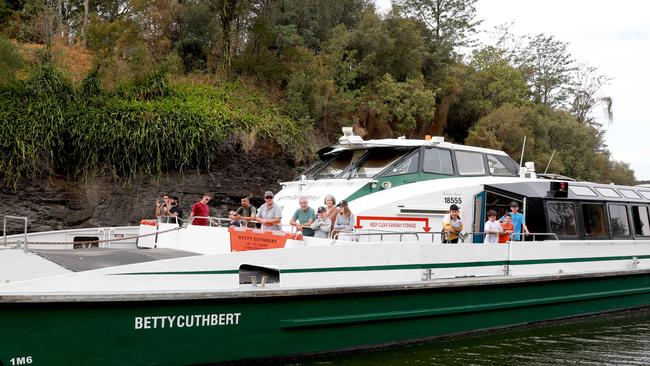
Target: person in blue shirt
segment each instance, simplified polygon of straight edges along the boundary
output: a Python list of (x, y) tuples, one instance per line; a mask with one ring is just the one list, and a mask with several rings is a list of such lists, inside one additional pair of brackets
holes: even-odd
[[(512, 219), (512, 223), (514, 227), (514, 232), (512, 236), (511, 240), (522, 240), (524, 236), (519, 234), (523, 231), (525, 233), (529, 233), (528, 229), (525, 222), (525, 215), (519, 212), (519, 204), (515, 201), (510, 202), (510, 208), (511, 210), (510, 215)], [(505, 219), (505, 215), (498, 220), (502, 223)]]

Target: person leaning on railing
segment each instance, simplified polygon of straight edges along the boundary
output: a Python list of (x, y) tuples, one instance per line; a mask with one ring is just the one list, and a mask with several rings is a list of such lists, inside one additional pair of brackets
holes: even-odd
[[(174, 217), (179, 226), (183, 227), (183, 219), (182, 221), (183, 212), (182, 208), (180, 204), (178, 196), (172, 195), (174, 196), (170, 196), (170, 206), (171, 206), (168, 211), (169, 215), (169, 217)], [(170, 222), (172, 222), (173, 223), (174, 222), (170, 220)]]
[(262, 229), (267, 230), (272, 230), (281, 231), (282, 229), (280, 225), (282, 214), (280, 207), (274, 201), (274, 194), (270, 191), (266, 191), (264, 196), (265, 202), (257, 211), (256, 220), (262, 224)]
[(256, 224), (255, 220), (256, 220), (257, 211), (255, 207), (250, 204), (250, 199), (247, 197), (243, 197), (241, 200), (241, 206), (236, 210), (236, 214), (238, 215), (240, 220), (242, 220), (245, 226), (251, 228), (256, 228)]
[(459, 235), (463, 229), (463, 223), (461, 218), (459, 214), (459, 208), (456, 204), (452, 204), (449, 209), (449, 213), (443, 217), (443, 241), (446, 243), (458, 243)]
[(350, 240), (350, 235), (340, 235), (343, 233), (352, 233), (354, 230), (354, 216), (349, 208), (346, 200), (341, 200), (338, 205), (339, 211), (335, 221), (334, 228), (333, 237), (337, 237), (342, 240)]
[[(190, 215), (189, 220), (192, 225), (204, 226), (208, 226), (209, 224), (207, 217), (209, 217), (209, 208), (208, 203), (212, 197), (210, 193), (205, 193), (200, 201), (196, 202), (192, 207)], [(198, 217), (195, 220), (194, 217)]]

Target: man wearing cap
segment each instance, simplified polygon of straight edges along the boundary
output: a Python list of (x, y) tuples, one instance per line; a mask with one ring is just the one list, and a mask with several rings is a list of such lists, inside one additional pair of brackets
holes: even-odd
[(296, 226), (298, 232), (302, 232), (302, 236), (314, 236), (314, 230), (311, 229), (311, 225), (314, 221), (316, 219), (316, 215), (313, 209), (308, 206), (308, 202), (307, 198), (303, 196), (304, 197), (300, 197), (299, 202), (300, 207), (296, 210), (290, 221), (291, 226)]
[[(514, 226), (514, 232), (512, 236), (511, 240), (522, 240), (524, 236), (519, 234), (523, 231), (527, 234), (530, 233), (528, 229), (525, 222), (525, 217), (523, 213), (519, 213), (519, 206), (517, 201), (511, 201), (510, 206), (511, 212), (509, 213), (511, 217), (512, 221), (512, 225)], [(505, 215), (499, 219), (500, 222), (505, 222)]]
[(281, 231), (282, 229), (280, 224), (282, 215), (280, 207), (273, 201), (274, 195), (272, 191), (266, 191), (264, 196), (265, 202), (257, 211), (256, 220), (262, 224), (262, 229), (267, 230), (272, 230)]
[(315, 230), (314, 237), (323, 238), (328, 238), (331, 230), (332, 225), (332, 221), (327, 215), (327, 211), (326, 207), (322, 206), (317, 209), (317, 217), (311, 225), (311, 229)]
[(459, 238), (459, 234), (463, 229), (463, 223), (461, 218), (459, 214), (459, 208), (456, 204), (452, 204), (449, 209), (449, 213), (443, 217), (443, 233), (444, 231), (443, 240), (444, 243), (458, 243)]

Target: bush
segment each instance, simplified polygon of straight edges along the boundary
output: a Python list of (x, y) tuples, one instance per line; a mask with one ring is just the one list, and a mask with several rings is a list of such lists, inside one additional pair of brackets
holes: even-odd
[[(51, 67), (43, 67), (36, 70), (28, 81), (0, 90), (0, 124), (6, 127), (0, 130), (0, 148), (5, 154), (5, 158), (0, 160), (0, 178), (6, 184), (15, 184), (21, 179), (53, 174), (83, 175), (107, 172), (120, 176), (138, 173), (158, 174), (170, 170), (197, 169), (214, 169), (221, 146), (237, 136), (255, 136), (279, 145), (290, 155), (303, 148), (303, 125), (283, 115), (265, 96), (238, 83), (222, 83), (219, 87), (197, 86), (186, 84), (171, 85), (164, 75), (154, 74), (145, 82), (139, 84), (127, 94), (102, 92), (98, 87), (96, 68), (76, 89), (65, 82), (61, 74)], [(248, 148), (255, 148), (253, 141), (248, 143)]]

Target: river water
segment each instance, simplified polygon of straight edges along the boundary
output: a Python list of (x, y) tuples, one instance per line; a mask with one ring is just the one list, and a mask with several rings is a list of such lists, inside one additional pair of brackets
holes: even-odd
[(424, 344), (411, 345), (385, 350), (339, 356), (326, 357), (289, 364), (293, 366), (324, 366), (417, 365), (570, 365), (650, 365), (650, 309), (645, 309), (596, 317), (585, 318), (561, 324), (547, 324), (523, 329), (493, 332), (485, 334), (445, 340), (432, 341)]

